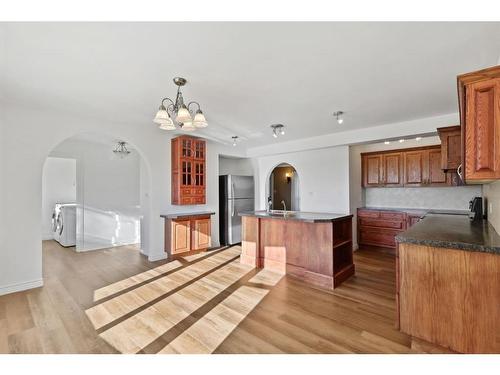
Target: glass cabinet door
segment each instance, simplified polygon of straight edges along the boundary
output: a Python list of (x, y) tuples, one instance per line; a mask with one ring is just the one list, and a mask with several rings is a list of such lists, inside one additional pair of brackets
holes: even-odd
[(192, 163), (191, 161), (183, 160), (181, 163), (182, 168), (181, 180), (181, 184), (184, 186), (191, 186), (192, 182)]
[(192, 157), (192, 140), (190, 139), (182, 139), (182, 147), (181, 157), (188, 158)]
[(205, 158), (205, 142), (203, 141), (194, 141), (194, 158), (202, 160)]
[(204, 186), (204, 163), (202, 162), (195, 162), (194, 165), (194, 185), (199, 187)]

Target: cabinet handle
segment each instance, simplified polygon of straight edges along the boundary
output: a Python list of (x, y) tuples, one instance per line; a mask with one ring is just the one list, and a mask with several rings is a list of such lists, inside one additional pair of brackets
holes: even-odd
[(462, 168), (462, 163), (458, 166), (457, 171), (457, 173), (461, 180), (464, 181), (463, 179)]

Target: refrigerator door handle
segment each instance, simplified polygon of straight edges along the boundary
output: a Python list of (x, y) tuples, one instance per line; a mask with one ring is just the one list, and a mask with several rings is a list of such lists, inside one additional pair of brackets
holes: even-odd
[(232, 206), (231, 211), (231, 216), (234, 217), (235, 211), (235, 202), (233, 198), (231, 201)]
[(234, 183), (231, 183), (231, 198), (235, 199), (233, 198), (235, 198), (234, 187)]

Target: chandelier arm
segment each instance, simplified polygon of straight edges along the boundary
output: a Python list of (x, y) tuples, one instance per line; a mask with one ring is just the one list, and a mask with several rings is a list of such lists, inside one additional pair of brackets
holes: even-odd
[(171, 118), (172, 116), (173, 118), (173, 114), (175, 113), (175, 105), (173, 102), (166, 107), (167, 112)]
[(199, 103), (195, 101), (191, 101), (187, 106), (188, 109), (191, 113), (190, 106), (193, 104), (197, 105), (199, 111), (200, 110), (201, 110), (200, 104)]
[(166, 100), (170, 102), (172, 106), (173, 104), (174, 106), (174, 103), (170, 98), (166, 97), (163, 99), (162, 100), (161, 104), (164, 105), (164, 103)]

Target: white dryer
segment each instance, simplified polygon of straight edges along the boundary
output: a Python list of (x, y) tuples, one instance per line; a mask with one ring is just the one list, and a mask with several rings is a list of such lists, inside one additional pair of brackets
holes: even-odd
[(57, 203), (54, 207), (52, 218), (52, 227), (54, 239), (65, 247), (76, 246), (76, 203)]

